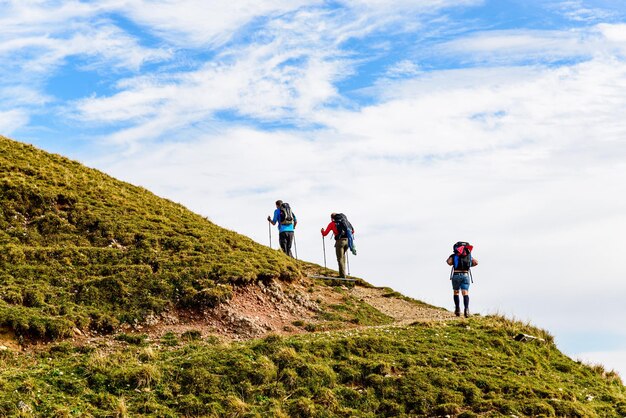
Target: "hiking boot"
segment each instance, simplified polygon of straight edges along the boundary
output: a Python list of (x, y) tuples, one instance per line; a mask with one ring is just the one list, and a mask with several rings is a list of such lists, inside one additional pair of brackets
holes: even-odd
[(460, 308), (458, 307), (456, 307), (454, 312), (457, 317), (459, 317), (461, 314)]
[(467, 319), (470, 315), (470, 313), (468, 308), (465, 308), (464, 311), (464, 315)]

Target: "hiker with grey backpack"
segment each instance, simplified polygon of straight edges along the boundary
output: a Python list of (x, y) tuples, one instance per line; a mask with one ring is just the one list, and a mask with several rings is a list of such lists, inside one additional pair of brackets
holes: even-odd
[(293, 257), (291, 250), (292, 245), (294, 242), (294, 233), (297, 223), (297, 219), (294, 213), (293, 213), (289, 204), (280, 200), (275, 201), (276, 208), (272, 217), (268, 216), (267, 221), (274, 225), (278, 224), (279, 236), (279, 242), (281, 250), (290, 257)]
[(469, 292), (470, 282), (473, 281), (471, 275), (471, 267), (477, 266), (478, 262), (472, 255), (473, 246), (466, 242), (459, 241), (453, 245), (453, 252), (446, 261), (448, 265), (452, 266), (450, 278), (452, 282), (453, 292), (453, 297), (455, 305), (455, 316), (461, 316), (460, 303), (459, 291), (463, 295), (464, 315), (466, 318), (470, 316), (469, 307)]

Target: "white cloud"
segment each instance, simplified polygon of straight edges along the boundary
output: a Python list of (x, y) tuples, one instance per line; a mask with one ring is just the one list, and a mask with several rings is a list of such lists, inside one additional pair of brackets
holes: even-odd
[(27, 113), (21, 110), (15, 109), (16, 110), (2, 111), (0, 109), (0, 135), (9, 136), (13, 132), (27, 124), (29, 120)]
[(73, 56), (80, 56), (93, 60), (88, 65), (98, 68), (105, 67), (109, 69), (117, 67), (124, 67), (136, 70), (143, 64), (150, 61), (166, 59), (170, 56), (166, 51), (152, 50), (140, 47), (135, 39), (131, 38), (114, 26), (107, 24), (101, 24), (93, 27), (87, 25), (79, 31), (68, 36), (53, 36), (49, 34), (33, 35), (3, 41), (0, 45), (0, 57), (11, 58), (10, 65), (14, 67), (22, 67), (26, 73), (34, 74), (38, 76), (48, 76), (58, 67), (64, 64), (66, 59)]
[[(201, 47), (222, 45), (228, 41), (243, 27), (257, 19), (266, 19), (270, 22), (290, 13), (306, 11), (322, 11), (326, 3), (320, 0), (280, 0), (269, 2), (261, 2), (250, 0), (240, 0), (236, 2), (220, 0), (209, 3), (199, 0), (165, 1), (157, 2), (146, 0), (110, 0), (105, 3), (107, 8), (118, 11), (167, 40), (179, 45)], [(378, 26), (400, 21), (413, 20), (420, 15), (451, 7), (464, 7), (482, 4), (485, 0), (433, 0), (416, 2), (408, 0), (382, 1), (376, 0), (341, 1), (344, 10), (338, 8), (329, 12), (336, 16), (340, 15), (358, 22), (362, 26), (367, 26), (366, 21), (378, 21)]]
[(600, 8), (588, 7), (584, 4), (583, 0), (569, 0), (560, 2), (555, 5), (548, 4), (548, 7), (558, 10), (566, 17), (571, 20), (579, 22), (593, 22), (604, 19), (608, 19), (614, 16), (615, 13), (605, 9)]
[(320, 4), (318, 0), (276, 0), (269, 2), (250, 0), (240, 0), (235, 2), (227, 0), (215, 0), (208, 2), (201, 0), (173, 0), (156, 2), (148, 0), (128, 0), (115, 2), (118, 10), (156, 34), (181, 47), (204, 47), (221, 45), (228, 41), (244, 26), (258, 18), (269, 16), (274, 17), (295, 11), (304, 6)]
[(414, 62), (410, 60), (403, 60), (395, 63), (386, 70), (386, 76), (391, 78), (404, 77), (413, 77), (421, 72), (420, 66)]
[(510, 65), (517, 62), (522, 63), (539, 63), (563, 60), (584, 59), (589, 59), (595, 56), (612, 56), (616, 54), (623, 56), (626, 50), (621, 39), (623, 35), (623, 25), (603, 24), (591, 27), (573, 30), (510, 30), (479, 32), (466, 37), (453, 40), (441, 45), (440, 52), (451, 56), (460, 57), (469, 62), (487, 62), (500, 65)]
[(287, 20), (276, 19), (265, 30), (264, 42), (235, 47), (195, 70), (157, 76), (128, 79), (119, 85), (121, 91), (113, 96), (88, 98), (76, 102), (76, 116), (82, 120), (103, 123), (133, 121), (138, 124), (115, 134), (115, 141), (129, 144), (149, 137), (159, 131), (164, 135), (190, 123), (207, 122), (218, 110), (231, 110), (239, 114), (261, 120), (310, 121), (311, 115), (320, 106), (338, 97), (334, 83), (350, 72), (348, 57), (342, 57), (334, 34), (341, 31), (340, 27), (330, 25), (313, 12), (301, 12)]
[(47, 103), (52, 99), (48, 96), (43, 94), (38, 90), (31, 86), (18, 84), (17, 85), (11, 84), (7, 86), (0, 80), (0, 103), (4, 104), (4, 106), (19, 107), (30, 105), (42, 105)]
[(609, 42), (620, 43), (626, 42), (626, 24), (599, 24), (598, 27), (603, 34)]
[(78, 58), (72, 69), (106, 71), (107, 75), (118, 70), (137, 70), (146, 63), (170, 58), (169, 51), (141, 46), (137, 40), (106, 19), (97, 15), (105, 10), (96, 4), (73, 1), (57, 2), (35, 1), (0, 1), (0, 59), (3, 63), (0, 69), (0, 98), (7, 99), (0, 105), (0, 109), (12, 109), (13, 114), (19, 114), (21, 121), (30, 120), (32, 115), (42, 111), (41, 106), (55, 102), (55, 98), (45, 92), (47, 83), (72, 58)]
[(61, 3), (39, 2), (9, 2), (0, 5), (0, 56), (11, 57), (11, 64), (30, 73), (46, 73), (63, 64), (64, 60), (71, 56), (79, 56), (90, 57), (95, 60), (93, 65), (99, 61), (106, 64), (107, 68), (121, 66), (136, 69), (147, 61), (169, 58), (169, 52), (143, 47), (135, 39), (107, 20), (97, 15), (106, 10), (96, 5), (71, 1)]
[(54, 32), (68, 31), (78, 19), (84, 19), (94, 15), (100, 9), (91, 4), (72, 0), (61, 2), (40, 1), (34, 0), (27, 1), (19, 0), (5, 0), (0, 5), (0, 37), (20, 37), (29, 36), (34, 32), (42, 35), (49, 31)]
[(597, 27), (598, 31), (603, 35), (610, 47), (615, 53), (623, 57), (626, 57), (626, 24), (599, 24)]
[[(382, 18), (375, 24), (366, 16), (353, 21), (346, 11), (331, 13), (318, 8), (302, 8), (290, 14), (269, 19), (256, 43), (233, 46), (200, 68), (156, 76), (144, 76), (119, 82), (120, 92), (111, 96), (86, 98), (78, 101), (74, 113), (80, 120), (99, 123), (114, 123), (132, 121), (132, 125), (110, 136), (114, 142), (134, 147), (155, 135), (164, 137), (190, 123), (201, 124), (212, 120), (216, 112), (223, 110), (262, 121), (277, 121), (301, 124), (325, 122), (324, 106), (342, 101), (335, 87), (336, 82), (352, 74), (358, 61), (342, 48), (342, 42), (349, 38), (362, 36), (389, 22)], [(529, 60), (539, 62), (597, 56), (613, 56), (620, 51), (620, 26), (601, 25), (589, 29), (573, 31), (511, 31), (485, 32), (442, 44), (438, 50), (444, 53), (488, 62), (492, 65)], [(417, 76), (420, 69), (414, 61), (403, 60), (388, 68), (386, 78)], [(478, 121), (495, 126), (510, 115), (501, 109), (475, 113), (476, 120), (465, 122), (471, 130)], [(380, 128), (387, 130), (411, 132), (405, 125), (408, 120), (391, 108), (388, 120), (396, 122), (393, 127), (385, 126)], [(368, 90), (377, 97), (390, 97), (383, 79), (376, 88)], [(406, 104), (414, 113), (429, 111), (420, 106), (420, 101)], [(436, 131), (441, 138), (450, 138), (447, 126)], [(404, 142), (396, 154), (401, 154), (414, 144)], [(432, 2), (428, 6), (451, 6), (446, 2)], [(500, 94), (493, 89), (482, 101)], [(431, 142), (430, 146), (446, 147), (445, 142)], [(447, 96), (445, 102), (452, 100), (457, 107), (464, 104)], [(435, 116), (428, 121), (431, 126), (439, 123)], [(515, 70), (532, 74), (533, 68)], [(377, 3), (362, 5), (375, 9)], [(464, 91), (457, 91), (460, 100)], [(567, 73), (556, 75), (567, 78)], [(417, 80), (429, 78), (426, 74)], [(446, 78), (456, 82), (454, 76)]]
[(346, 7), (358, 10), (359, 13), (369, 13), (378, 16), (394, 15), (393, 20), (398, 21), (412, 18), (411, 14), (421, 14), (429, 13), (455, 7), (459, 8), (476, 6), (484, 4), (484, 0), (426, 0), (417, 2), (412, 0), (343, 0), (341, 1)]
[[(196, 124), (211, 121), (215, 112), (225, 110), (255, 119), (307, 124), (320, 106), (343, 100), (337, 93), (335, 83), (353, 72), (360, 57), (352, 56), (350, 50), (343, 47), (344, 42), (395, 26), (398, 31), (402, 22), (414, 25), (426, 16), (446, 7), (476, 5), (481, 1), (462, 1), (394, 2), (393, 8), (374, 1), (348, 3), (342, 8), (327, 8), (325, 4), (316, 0), (261, 2), (242, 0), (236, 3), (221, 1), (208, 3), (195, 0), (172, 1), (122, 0), (108, 0), (96, 3), (36, 1), (25, 2), (9, 1), (0, 5), (0, 56), (11, 57), (12, 67), (27, 69), (8, 75), (8, 83), (45, 87), (46, 79), (75, 56), (84, 70), (122, 68), (135, 71), (148, 62), (169, 60), (176, 51), (168, 49), (167, 44), (175, 48), (193, 48), (217, 54), (208, 62), (183, 71), (175, 68), (145, 76), (118, 81), (118, 94), (85, 98), (77, 101), (75, 111), (64, 112), (78, 117), (81, 121), (107, 125), (124, 122), (128, 125), (110, 137), (114, 142), (131, 145), (156, 135), (165, 135), (190, 123)], [(128, 19), (164, 40), (164, 47), (144, 47), (136, 36), (128, 32), (115, 20), (118, 15)], [(229, 41), (228, 49), (220, 49)]]

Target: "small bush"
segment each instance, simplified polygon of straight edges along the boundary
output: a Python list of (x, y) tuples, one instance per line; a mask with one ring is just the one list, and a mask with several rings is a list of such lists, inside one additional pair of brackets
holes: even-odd
[(523, 413), (529, 416), (555, 416), (555, 409), (551, 405), (546, 402), (530, 402), (524, 405), (523, 405), (521, 409)]
[(157, 366), (149, 364), (144, 364), (134, 372), (133, 380), (136, 387), (140, 389), (145, 388), (150, 388), (154, 384), (159, 382), (161, 378), (161, 372)]
[(318, 325), (311, 323), (307, 323), (304, 327), (305, 330), (309, 332), (314, 332), (318, 330)]
[(444, 403), (446, 404), (441, 404), (436, 406), (434, 410), (435, 413), (439, 415), (455, 415), (460, 413), (461, 409), (462, 408), (458, 405), (453, 403)]
[(185, 305), (190, 308), (203, 309), (213, 308), (226, 301), (232, 297), (232, 287), (225, 285), (218, 285), (211, 288), (206, 288), (196, 292), (190, 297), (192, 298), (186, 300)]
[(18, 288), (5, 288), (0, 295), (1, 298), (6, 302), (13, 305), (23, 305), (24, 297), (22, 291)]
[(167, 346), (174, 347), (172, 346), (176, 346), (179, 344), (178, 340), (176, 336), (177, 335), (172, 332), (166, 332), (161, 339), (161, 343)]
[(201, 339), (201, 332), (197, 330), (188, 330), (190, 331), (186, 331), (181, 334), (181, 338), (185, 341), (197, 341)]
[(148, 337), (146, 334), (130, 334), (122, 333), (115, 336), (115, 340), (125, 342), (132, 345), (145, 345)]
[(288, 412), (291, 417), (302, 418), (307, 418), (316, 416), (315, 411), (316, 410), (314, 402), (310, 399), (303, 397), (297, 399), (288, 403), (287, 408)]
[(29, 288), (24, 290), (23, 296), (22, 298), (23, 302), (22, 302), (24, 306), (29, 307), (42, 307), (45, 303), (45, 299), (43, 293), (35, 289)]

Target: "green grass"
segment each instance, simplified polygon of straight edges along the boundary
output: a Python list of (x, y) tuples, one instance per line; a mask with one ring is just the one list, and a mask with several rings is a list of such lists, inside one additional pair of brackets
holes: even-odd
[[(298, 320), (289, 325), (312, 333), (286, 338), (276, 336), (240, 343), (224, 343), (216, 336), (202, 336), (200, 329), (177, 334), (170, 332), (155, 340), (144, 334), (120, 333), (83, 345), (65, 339), (85, 329), (100, 334), (116, 333), (123, 322), (132, 325), (169, 310), (207, 310), (231, 298), (234, 287), (259, 280), (296, 280), (305, 273), (328, 274), (328, 270), (309, 263), (298, 262), (242, 236), (222, 228), (176, 204), (67, 159), (0, 137), (0, 327), (13, 331), (21, 342), (30, 339), (52, 344), (24, 352), (0, 351), (0, 416), (111, 417), (223, 417), (433, 417), (437, 416), (480, 417), (520, 416), (615, 417), (626, 416), (626, 390), (616, 373), (578, 363), (560, 353), (548, 333), (525, 324), (496, 317), (445, 322), (417, 323), (408, 327), (388, 327), (392, 319), (347, 293), (342, 286), (334, 287), (338, 303), (317, 302), (322, 309), (313, 322)], [(545, 341), (517, 342), (512, 338), (520, 332), (542, 337)], [(384, 296), (424, 305), (386, 288)], [(312, 283), (308, 290), (313, 295), (319, 287), (334, 283)], [(356, 330), (355, 325), (373, 327)]]
[[(626, 415), (626, 389), (616, 375), (572, 361), (557, 350), (548, 334), (530, 326), (496, 317), (488, 317), (462, 321), (302, 335), (288, 338), (273, 336), (244, 343), (220, 344), (213, 339), (197, 340), (173, 346), (153, 345), (141, 347), (131, 345), (117, 349), (72, 346), (64, 342), (38, 354), (23, 355), (5, 352), (0, 354), (0, 415), (17, 414), (20, 401), (33, 409), (33, 416), (113, 416), (123, 407), (129, 416), (215, 416), (354, 417), (409, 416), (428, 417), (449, 415), (463, 417), (485, 416), (489, 417), (514, 416), (619, 417)], [(546, 341), (515, 342), (513, 337), (520, 332), (543, 337)]]
[(204, 309), (213, 307), (230, 298), (233, 285), (268, 279), (292, 280), (302, 275), (299, 264), (278, 251), (257, 244), (248, 238), (223, 228), (173, 202), (158, 197), (144, 189), (119, 181), (60, 156), (50, 154), (0, 136), (0, 325), (11, 329), (22, 338), (55, 339), (71, 336), (74, 328), (110, 333), (122, 323), (132, 323), (170, 309)]

